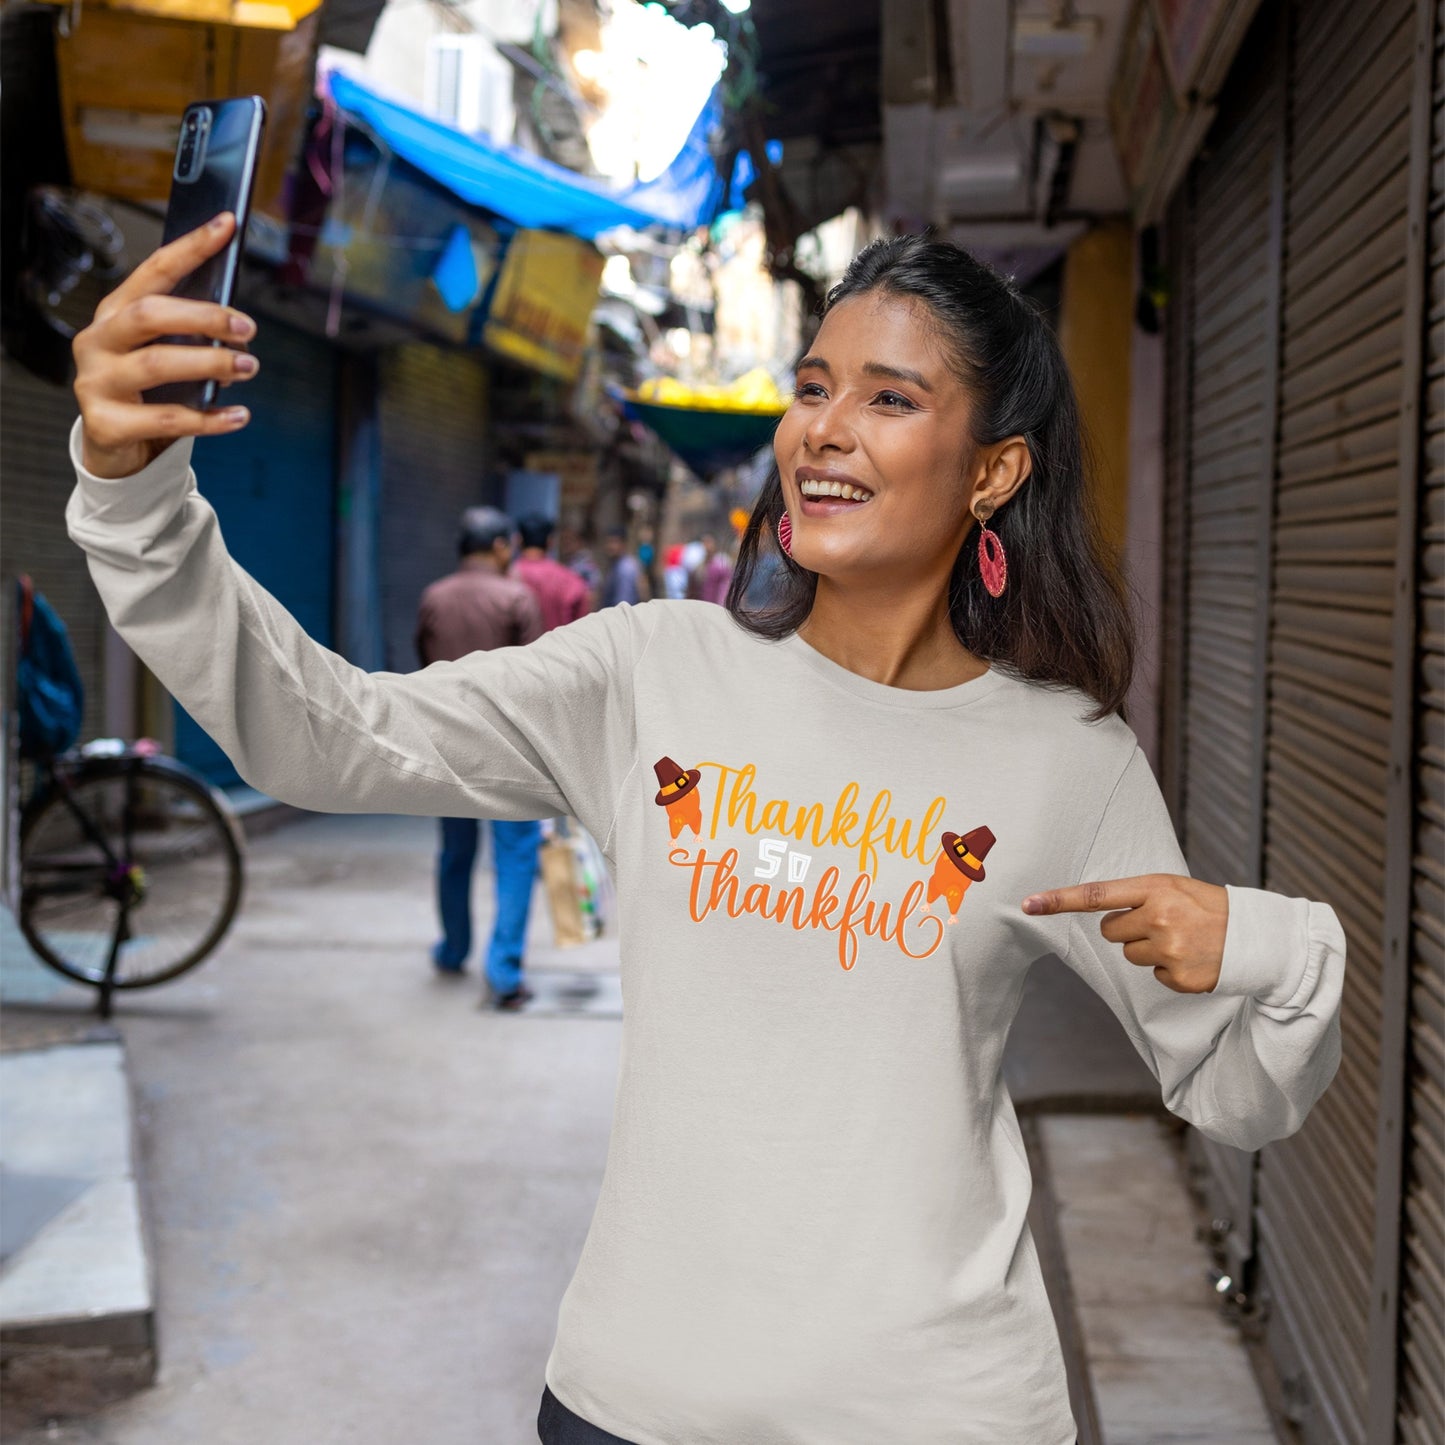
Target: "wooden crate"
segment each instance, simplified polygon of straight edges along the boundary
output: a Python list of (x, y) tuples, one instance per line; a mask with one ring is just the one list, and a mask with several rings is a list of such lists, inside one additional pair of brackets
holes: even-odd
[[(266, 134), (253, 204), (257, 211), (281, 217), (284, 178), (297, 153), (302, 122), (312, 89), (319, 14), (315, 8), (284, 29), (279, 22), (294, 18), (283, 6), (232, 3), (228, 0), (151, 0), (151, 14), (87, 3), (79, 12), (68, 35), (57, 33), (56, 44), (63, 122), (75, 186), (139, 203), (164, 203), (168, 193), (180, 115), (191, 101), (259, 93), (268, 106)], [(262, 25), (219, 22), (240, 15), (276, 22)]]

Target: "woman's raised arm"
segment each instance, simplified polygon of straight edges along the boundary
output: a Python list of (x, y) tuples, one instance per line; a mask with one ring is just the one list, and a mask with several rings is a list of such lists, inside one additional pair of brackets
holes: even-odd
[(70, 443), (78, 480), (66, 513), (71, 536), (88, 554), (90, 571), (116, 630), (228, 754), (246, 782), (282, 800), (316, 810), (525, 818), (565, 811), (576, 815), (601, 840), (610, 834), (622, 781), (633, 763), (632, 675), (653, 619), (625, 607), (590, 616), (529, 645), (476, 654), (406, 675), (364, 672), (310, 639), (284, 608), (229, 558), (213, 510), (199, 493), (190, 465), (191, 437), (238, 429), (221, 414), (144, 404), (139, 392), (162, 381), (231, 374), (236, 354), (221, 348), (145, 344), (162, 335), (235, 336), (227, 308), (177, 300), (162, 293), (230, 234), (223, 228), (192, 233), (153, 255), (102, 305), (92, 326), (76, 340), (77, 394), (82, 411)]

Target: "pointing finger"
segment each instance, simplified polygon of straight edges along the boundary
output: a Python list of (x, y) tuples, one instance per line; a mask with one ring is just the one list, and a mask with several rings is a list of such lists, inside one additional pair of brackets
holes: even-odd
[(1141, 877), (1087, 882), (1059, 889), (1032, 894), (1023, 901), (1023, 912), (1043, 915), (1067, 912), (1095, 912), (1117, 909), (1129, 909), (1142, 906), (1147, 900), (1150, 879), (1148, 875)]

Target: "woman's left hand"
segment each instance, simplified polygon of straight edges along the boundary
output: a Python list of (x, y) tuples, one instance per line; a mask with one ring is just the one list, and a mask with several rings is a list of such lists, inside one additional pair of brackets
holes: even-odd
[(1212, 991), (1220, 976), (1228, 916), (1228, 896), (1224, 887), (1182, 875), (1159, 873), (1114, 880), (1093, 881), (1028, 896), (1022, 904), (1026, 914), (1109, 911), (1099, 924), (1103, 938), (1123, 945), (1127, 961), (1142, 967), (1152, 967), (1158, 981), (1180, 993), (1206, 993)]

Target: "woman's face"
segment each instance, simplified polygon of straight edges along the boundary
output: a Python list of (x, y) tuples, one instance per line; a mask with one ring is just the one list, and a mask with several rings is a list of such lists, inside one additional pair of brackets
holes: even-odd
[(837, 303), (826, 315), (810, 352), (797, 369), (795, 398), (776, 430), (774, 448), (792, 528), (792, 555), (802, 567), (832, 579), (868, 573), (880, 581), (892, 573), (921, 580), (950, 569), (971, 524), (967, 470), (971, 459), (969, 396), (948, 362), (932, 315), (922, 303), (876, 291)]

